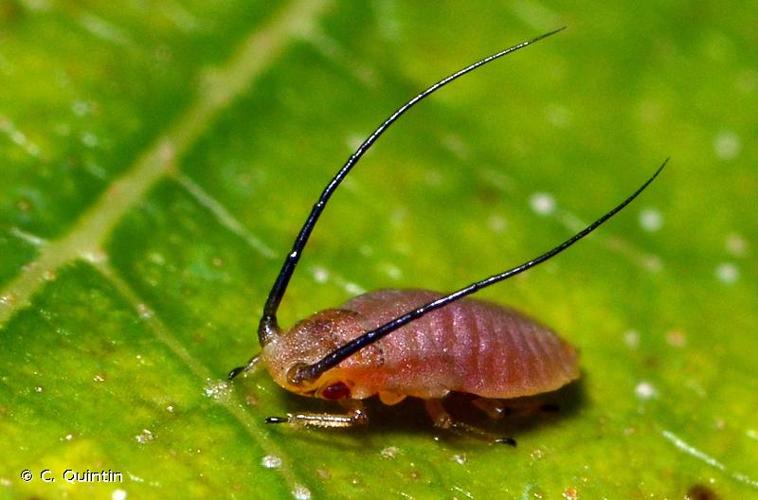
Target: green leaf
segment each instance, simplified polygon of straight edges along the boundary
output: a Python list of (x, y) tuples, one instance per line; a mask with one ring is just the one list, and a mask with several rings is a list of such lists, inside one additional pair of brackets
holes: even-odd
[[(758, 350), (756, 311), (756, 77), (751, 3), (546, 5), (529, 2), (427, 4), (423, 3), (291, 1), (61, 3), (29, 0), (0, 3), (0, 150), (3, 178), (0, 188), (0, 406), (0, 492), (11, 497), (167, 496), (304, 497), (609, 498), (698, 496), (749, 497), (758, 489), (755, 354)], [(370, 401), (368, 428), (333, 432), (266, 426), (263, 417), (298, 411), (339, 411), (331, 405), (285, 393), (263, 372), (225, 384), (225, 373), (255, 353), (258, 313), (291, 241), (320, 190), (355, 147), (388, 113), (425, 86), (468, 62), (564, 24), (570, 29), (474, 73), (413, 110), (378, 142), (335, 196), (315, 232), (283, 302), (280, 321), (285, 326), (363, 291), (395, 286), (450, 290), (529, 259), (568, 237), (632, 192), (669, 155), (672, 164), (641, 198), (586, 241), (552, 261), (479, 295), (521, 309), (562, 333), (581, 353), (582, 379), (543, 400), (560, 404), (560, 411), (487, 422), (464, 399), (449, 402), (457, 416), (519, 441), (516, 450), (434, 430), (417, 400), (389, 407)], [(116, 482), (67, 482), (66, 470), (119, 472)]]

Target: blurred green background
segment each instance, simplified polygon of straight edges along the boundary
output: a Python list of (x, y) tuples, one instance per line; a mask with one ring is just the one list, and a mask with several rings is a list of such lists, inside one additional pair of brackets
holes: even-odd
[[(78, 2), (43, 0), (0, 1), (0, 435), (0, 494), (10, 497), (135, 497), (223, 495), (241, 497), (581, 498), (750, 497), (758, 490), (756, 349), (756, 93), (755, 2), (414, 2), (244, 1)], [(280, 311), (283, 326), (372, 288), (412, 286), (447, 291), (531, 258), (562, 240), (626, 196), (669, 155), (672, 164), (641, 198), (590, 239), (541, 267), (480, 295), (519, 308), (561, 332), (581, 353), (582, 381), (548, 398), (562, 406), (560, 413), (482, 425), (518, 438), (516, 450), (434, 431), (417, 400), (389, 408), (371, 403), (369, 428), (335, 433), (266, 427), (264, 416), (334, 407), (285, 394), (263, 372), (226, 386), (223, 375), (256, 351), (254, 332), (262, 302), (297, 229), (325, 183), (358, 144), (388, 113), (428, 84), (484, 55), (565, 24), (568, 30), (468, 76), (415, 109), (382, 138), (336, 194), (312, 239)], [(68, 483), (62, 476), (65, 469), (120, 472), (121, 483)], [(480, 418), (463, 403), (455, 407), (469, 421)], [(46, 484), (38, 475), (46, 468), (57, 480)]]

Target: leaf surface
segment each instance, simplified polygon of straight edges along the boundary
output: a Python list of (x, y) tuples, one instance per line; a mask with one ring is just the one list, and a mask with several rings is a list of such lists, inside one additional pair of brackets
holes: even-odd
[[(110, 496), (362, 497), (465, 498), (679, 497), (711, 492), (726, 498), (753, 496), (758, 488), (755, 356), (757, 346), (754, 197), (756, 192), (755, 51), (748, 20), (757, 14), (748, 4), (706, 2), (696, 11), (684, 1), (640, 8), (625, 4), (551, 5), (527, 2), (478, 5), (451, 3), (432, 9), (420, 3), (248, 2), (65, 3), (28, 1), (0, 4), (0, 154), (4, 176), (0, 188), (0, 360), (0, 486), (9, 497)], [(454, 399), (450, 407), (459, 417), (519, 440), (515, 450), (432, 429), (419, 400), (388, 407), (371, 401), (369, 427), (336, 433), (267, 426), (263, 417), (299, 411), (338, 411), (334, 406), (285, 393), (264, 371), (227, 385), (223, 376), (257, 350), (254, 332), (266, 294), (299, 226), (326, 181), (379, 121), (420, 89), (472, 60), (566, 23), (570, 29), (466, 77), (412, 111), (382, 138), (338, 191), (315, 231), (282, 305), (280, 320), (285, 326), (364, 291), (393, 286), (449, 290), (527, 260), (562, 241), (632, 192), (669, 155), (672, 164), (640, 199), (591, 237), (550, 262), (479, 295), (520, 309), (561, 332), (581, 352), (582, 380), (546, 398), (561, 410), (489, 423), (465, 401)], [(117, 471), (121, 482), (68, 482), (65, 471)], [(42, 481), (41, 471), (49, 469), (56, 482)]]

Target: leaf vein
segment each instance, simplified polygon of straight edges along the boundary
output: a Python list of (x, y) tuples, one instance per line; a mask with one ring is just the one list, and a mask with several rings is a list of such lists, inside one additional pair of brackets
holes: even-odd
[(45, 283), (45, 278), (67, 263), (84, 256), (98, 253), (116, 225), (127, 212), (143, 199), (144, 195), (159, 181), (174, 172), (176, 158), (184, 154), (209, 127), (221, 112), (239, 95), (251, 86), (280, 56), (289, 41), (298, 36), (323, 13), (330, 4), (327, 0), (295, 0), (289, 4), (262, 29), (253, 31), (238, 47), (235, 53), (225, 65), (214, 72), (214, 77), (198, 94), (197, 98), (136, 160), (123, 175), (114, 181), (79, 219), (69, 232), (42, 248), (36, 259), (28, 264), (0, 293), (0, 327), (4, 324), (19, 310), (29, 305), (31, 298)]
[(242, 239), (252, 248), (263, 256), (271, 259), (276, 256), (275, 252), (259, 238), (250, 232), (222, 203), (207, 192), (189, 177), (179, 172), (176, 176), (177, 182), (203, 207), (209, 211), (216, 219), (218, 223)]

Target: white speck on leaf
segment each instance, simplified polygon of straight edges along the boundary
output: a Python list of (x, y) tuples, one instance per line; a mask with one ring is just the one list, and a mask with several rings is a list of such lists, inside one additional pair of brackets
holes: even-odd
[(328, 281), (329, 277), (329, 273), (327, 269), (319, 266), (314, 266), (312, 269), (312, 274), (315, 281), (322, 284)]
[(635, 393), (639, 399), (648, 400), (657, 397), (658, 393), (657, 389), (649, 382), (644, 381), (637, 384), (635, 388)]
[(624, 338), (624, 342), (629, 348), (636, 349), (639, 345), (640, 339), (640, 335), (638, 331), (634, 330), (629, 330), (624, 333), (623, 338)]
[(91, 110), (91, 106), (89, 102), (81, 100), (76, 100), (72, 105), (72, 110), (74, 114), (81, 117), (89, 114)]
[(282, 460), (280, 457), (273, 455), (265, 455), (261, 460), (261, 464), (264, 468), (271, 469), (276, 469), (280, 468), (282, 464)]
[(498, 234), (504, 232), (507, 226), (506, 219), (498, 214), (494, 214), (489, 217), (488, 222), (488, 226), (491, 231)]
[(657, 231), (661, 229), (663, 225), (663, 216), (658, 210), (650, 208), (646, 208), (640, 212), (639, 219), (639, 223), (644, 230), (648, 231), (653, 232)]
[(91, 148), (98, 147), (99, 141), (96, 135), (90, 132), (86, 132), (81, 135), (81, 140), (84, 145)]
[(132, 473), (127, 471), (126, 473), (130, 480), (135, 481), (133, 482), (143, 483), (144, 481), (144, 479), (143, 478)]
[(147, 429), (143, 429), (141, 433), (135, 436), (135, 440), (140, 444), (144, 444), (154, 439), (154, 435), (151, 431)]
[(26, 151), (30, 155), (37, 158), (40, 154), (40, 148), (25, 135), (21, 130), (17, 129), (14, 123), (2, 115), (0, 115), (0, 132), (6, 135), (17, 145)]
[(112, 492), (111, 499), (114, 500), (125, 500), (127, 497), (127, 493), (125, 490), (121, 489), (117, 489)]
[(733, 131), (722, 131), (716, 135), (713, 141), (713, 147), (716, 157), (721, 160), (733, 160), (741, 153), (742, 146), (740, 137)]
[(150, 252), (147, 257), (149, 262), (150, 262), (157, 265), (161, 265), (165, 264), (165, 258), (161, 253), (157, 252)]
[(389, 446), (381, 450), (380, 454), (382, 458), (389, 459), (394, 459), (398, 455), (400, 451), (399, 448), (393, 446)]
[(137, 305), (137, 310), (138, 314), (141, 319), (146, 320), (152, 318), (154, 314), (153, 311), (145, 304), (141, 303)]
[(715, 271), (716, 276), (719, 281), (726, 284), (730, 284), (734, 283), (739, 279), (740, 275), (739, 268), (735, 264), (726, 262), (718, 265)]
[(364, 288), (359, 285), (355, 283), (350, 282), (346, 282), (344, 285), (344, 289), (349, 293), (353, 294), (354, 295), (359, 295), (365, 293), (366, 291)]
[(93, 264), (99, 264), (104, 263), (107, 259), (106, 253), (101, 250), (97, 249), (98, 250), (86, 251), (82, 252), (81, 257), (87, 261)]
[(387, 276), (394, 280), (398, 280), (403, 276), (403, 272), (400, 268), (393, 264), (386, 263), (382, 267)]
[[(466, 498), (473, 499), (475, 498), (472, 493), (460, 487), (460, 486), (455, 485), (451, 488), (459, 492), (465, 496)], [(456, 498), (458, 497), (453, 497)]]
[(204, 394), (208, 397), (218, 400), (223, 400), (229, 395), (230, 391), (230, 385), (227, 381), (221, 380), (212, 380), (208, 379), (205, 387), (204, 388)]
[(547, 193), (539, 192), (534, 194), (530, 197), (529, 204), (534, 212), (540, 215), (550, 215), (555, 211), (556, 205), (554, 197)]
[(296, 485), (292, 492), (293, 497), (297, 500), (311, 500), (311, 493), (309, 489), (302, 485)]

